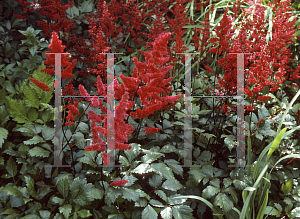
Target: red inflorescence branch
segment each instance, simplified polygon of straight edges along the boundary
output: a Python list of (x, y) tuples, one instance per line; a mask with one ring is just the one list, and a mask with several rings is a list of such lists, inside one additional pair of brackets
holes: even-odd
[(120, 186), (124, 185), (129, 182), (128, 181), (128, 180), (115, 180), (109, 184), (111, 185), (109, 186), (115, 186), (113, 187)]

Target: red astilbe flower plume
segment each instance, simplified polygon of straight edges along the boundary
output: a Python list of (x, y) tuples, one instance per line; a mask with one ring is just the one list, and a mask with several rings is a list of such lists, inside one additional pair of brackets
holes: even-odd
[[(133, 126), (129, 124), (125, 124), (124, 117), (128, 116), (125, 112), (130, 109), (131, 109), (134, 104), (134, 101), (128, 101), (128, 92), (125, 92), (122, 97), (120, 101), (118, 106), (116, 106), (115, 113), (114, 122), (115, 140), (115, 144), (114, 149), (127, 150), (133, 148), (129, 145), (123, 143), (128, 141), (128, 137), (131, 135), (134, 130)], [(92, 130), (93, 144), (86, 147), (85, 150), (91, 150), (106, 151), (106, 145), (101, 138), (98, 137), (100, 132), (106, 140), (107, 136), (107, 115), (95, 115), (95, 113), (91, 111), (88, 111), (88, 118), (92, 120), (91, 126)], [(101, 99), (98, 100), (94, 99), (99, 97), (94, 96), (91, 100), (94, 107), (100, 108), (103, 112), (110, 113), (107, 109), (102, 103)], [(99, 76), (98, 75), (96, 86), (98, 89), (96, 93), (100, 95), (104, 94), (106, 85), (103, 84)], [(97, 127), (95, 122), (100, 123), (104, 122), (103, 127)], [(105, 101), (107, 101), (107, 96), (104, 97)]]
[(32, 78), (28, 79), (39, 87), (44, 91), (50, 91), (50, 88), (44, 83)]
[(148, 133), (153, 134), (161, 130), (160, 128), (146, 127), (145, 126), (145, 130), (142, 131), (147, 133), (145, 134), (150, 134)]
[[(285, 49), (289, 44), (293, 42), (295, 30), (295, 20), (289, 20), (291, 13), (282, 13), (291, 10), (289, 0), (282, 3), (283, 8), (278, 8), (269, 2), (269, 5), (277, 16), (272, 19), (274, 23), (272, 30), (272, 37), (267, 44), (267, 30), (265, 26), (264, 12), (265, 8), (260, 5), (256, 5), (252, 11), (248, 10), (251, 14), (251, 20), (245, 16), (238, 37), (232, 40), (233, 48), (229, 47), (228, 42), (233, 33), (229, 28), (231, 25), (232, 19), (227, 16), (227, 9), (220, 23), (222, 25), (216, 28), (216, 33), (220, 40), (221, 50), (231, 53), (253, 53), (253, 55), (245, 55), (245, 69), (250, 69), (245, 71), (246, 79), (245, 94), (253, 100), (265, 101), (271, 98), (262, 93), (263, 88), (268, 87), (270, 92), (276, 92), (278, 88), (285, 80), (284, 76), (293, 70), (289, 69), (288, 63), (295, 60), (290, 58), (291, 54), (289, 49)], [(217, 89), (227, 95), (236, 95), (236, 63), (237, 55), (228, 54), (225, 58), (216, 61), (225, 71), (224, 77), (219, 80)], [(292, 79), (299, 77), (298, 69), (295, 69)], [(246, 29), (252, 31), (250, 38), (247, 39)], [(253, 111), (253, 105), (247, 108), (248, 111)]]
[[(51, 36), (50, 35), (51, 31), (57, 32), (62, 30), (66, 33), (72, 29), (75, 23), (75, 22), (72, 21), (68, 19), (66, 19), (66, 10), (69, 8), (74, 6), (74, 3), (71, 1), (67, 4), (63, 6), (61, 4), (61, 0), (41, 0), (39, 4), (40, 4), (39, 8), (36, 10), (38, 10), (40, 15), (48, 17), (48, 23), (44, 21), (37, 21), (37, 22), (42, 28), (45, 33), (45, 37)], [(54, 20), (57, 22), (55, 23), (50, 23), (50, 19)]]
[(114, 180), (111, 184), (110, 182), (110, 186), (115, 186), (113, 187), (120, 186), (124, 185), (129, 182), (128, 181), (128, 180)]
[[(133, 59), (133, 61), (136, 67), (133, 72), (133, 78), (127, 77), (120, 75), (120, 77), (124, 83), (126, 90), (131, 93), (136, 91), (140, 98), (140, 99), (144, 106), (142, 110), (138, 108), (135, 112), (131, 112), (130, 115), (132, 117), (145, 118), (152, 114), (156, 111), (166, 109), (169, 105), (175, 104), (176, 100), (184, 95), (169, 96), (165, 96), (171, 89), (169, 82), (174, 78), (163, 79), (165, 76), (172, 67), (173, 66), (168, 66), (159, 68), (155, 65), (162, 65), (166, 63), (169, 59), (169, 57), (164, 57), (162, 56), (168, 53), (167, 47), (167, 43), (172, 33), (163, 33), (157, 38), (153, 44), (153, 50), (149, 52), (145, 52), (145, 58), (146, 62), (144, 63), (139, 62), (135, 56)], [(138, 87), (142, 80), (146, 85)], [(159, 93), (163, 93), (161, 98), (158, 95)], [(149, 97), (152, 100), (148, 101)], [(132, 98), (133, 94), (129, 97)]]
[[(71, 73), (77, 62), (76, 58), (75, 60), (74, 58), (73, 61), (71, 63), (69, 62), (70, 58), (68, 54), (62, 54), (61, 57), (61, 64), (63, 68), (66, 68), (61, 72), (62, 78), (62, 80), (64, 80), (69, 78), (73, 78), (75, 75)], [(64, 53), (65, 46), (62, 45), (62, 42), (59, 38), (56, 32), (54, 32), (52, 34), (52, 38), (51, 43), (49, 46), (50, 51), (51, 49), (51, 53)], [(47, 50), (46, 54), (46, 56), (47, 60), (45, 61), (44, 62), (46, 66), (46, 69), (42, 69), (41, 72), (45, 72), (45, 73), (50, 75), (54, 75), (54, 69), (52, 69), (51, 70), (50, 65), (54, 66), (55, 64), (55, 54), (47, 54), (48, 53), (49, 53)]]

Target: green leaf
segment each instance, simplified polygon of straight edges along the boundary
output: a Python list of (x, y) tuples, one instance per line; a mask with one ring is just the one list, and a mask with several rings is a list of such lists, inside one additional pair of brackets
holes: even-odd
[(159, 175), (155, 174), (152, 178), (149, 178), (149, 182), (150, 186), (154, 187), (155, 188), (159, 187), (161, 185), (162, 181), (162, 177)]
[(110, 187), (105, 191), (105, 202), (109, 204), (110, 203), (116, 202), (115, 201), (118, 197), (122, 195), (122, 191), (119, 189), (114, 188)]
[(68, 195), (70, 183), (69, 180), (69, 176), (67, 175), (65, 175), (61, 177), (57, 180), (56, 185), (58, 190), (62, 195), (65, 199)]
[(91, 183), (86, 184), (85, 182), (85, 184), (81, 184), (81, 186), (83, 189), (86, 196), (89, 200), (90, 201), (94, 201), (96, 199), (102, 199), (104, 194), (104, 191), (97, 188)]
[(37, 120), (36, 119), (38, 118), (38, 113), (36, 109), (32, 108), (31, 107), (28, 111), (28, 116), (29, 120), (33, 122)]
[(17, 99), (13, 99), (9, 97), (7, 97), (8, 103), (9, 104), (8, 111), (11, 117), (17, 117), (17, 116), (21, 117), (26, 118), (26, 109), (25, 104), (21, 101), (23, 100)]
[(157, 195), (166, 202), (167, 202), (167, 197), (164, 191), (160, 190), (156, 190), (153, 192)]
[(152, 165), (151, 163), (151, 168), (152, 168), (162, 175), (164, 177), (167, 179), (172, 178), (174, 178), (174, 176), (171, 169), (168, 167), (163, 163), (153, 163)]
[(43, 199), (45, 195), (46, 195), (51, 191), (52, 191), (50, 187), (51, 186), (44, 186), (46, 187), (39, 188), (37, 192), (37, 194), (39, 198), (38, 197), (39, 200)]
[(143, 210), (142, 215), (142, 219), (157, 219), (158, 215), (156, 211), (149, 205)]
[(165, 189), (172, 191), (176, 191), (182, 188), (183, 188), (183, 186), (178, 180), (171, 178), (169, 179), (168, 179), (163, 183), (162, 187)]
[(36, 91), (28, 86), (24, 86), (24, 100), (27, 106), (29, 107), (33, 107), (38, 109), (39, 107), (39, 99), (37, 94)]
[(96, 167), (98, 165), (96, 164), (95, 164), (93, 160), (89, 157), (87, 156), (83, 156), (85, 157), (81, 157), (76, 160), (82, 163), (85, 163), (91, 165), (92, 167)]
[(284, 182), (281, 187), (281, 191), (286, 194), (291, 192), (292, 191), (293, 183), (293, 179), (288, 180), (285, 184)]
[(166, 207), (165, 209), (160, 212), (162, 218), (165, 219), (172, 219), (172, 208), (170, 207)]
[(165, 162), (173, 171), (175, 173), (183, 177), (183, 169), (178, 161), (177, 161), (173, 159), (167, 159), (169, 160), (164, 160), (164, 164)]
[(10, 199), (10, 203), (11, 207), (13, 207), (17, 208), (24, 205), (25, 204), (24, 200), (25, 202), (25, 198), (23, 201), (23, 198), (19, 198), (14, 196), (11, 196)]
[(89, 210), (88, 210), (82, 209), (84, 210), (77, 211), (77, 214), (81, 217), (85, 218), (91, 216), (92, 216), (92, 215)]
[(54, 133), (55, 129), (50, 127), (46, 125), (43, 125), (42, 131), (42, 135), (44, 139), (44, 140), (48, 141), (46, 140), (52, 140), (54, 137)]
[(8, 135), (8, 132), (5, 128), (1, 127), (0, 128), (0, 148), (2, 148), (2, 144), (4, 143), (4, 139), (6, 139)]
[(33, 156), (38, 157), (49, 157), (50, 152), (40, 147), (35, 147), (33, 148), (28, 152), (30, 156), (35, 157)]
[(202, 197), (206, 199), (209, 199), (210, 198), (219, 192), (220, 192), (220, 188), (218, 188), (208, 185), (210, 186), (208, 186), (203, 190)]
[(50, 219), (50, 215), (51, 215), (50, 211), (46, 210), (40, 210), (39, 212), (41, 217), (43, 218), (41, 219)]
[(17, 197), (24, 197), (22, 193), (16, 188), (15, 187), (13, 184), (8, 184), (5, 188), (3, 185), (0, 189), (0, 191), (4, 193), (9, 195), (13, 195)]
[[(155, 172), (154, 171), (152, 167), (152, 165), (146, 164), (141, 164), (138, 166), (133, 170), (132, 171), (133, 173), (142, 174), (151, 172)], [(125, 152), (126, 154), (126, 151)]]
[(216, 206), (220, 206), (218, 207), (222, 208), (225, 213), (229, 212), (232, 208), (233, 210), (234, 205), (230, 198), (225, 194), (224, 193), (220, 193), (215, 197), (214, 201), (214, 205)]
[[(30, 145), (37, 144), (42, 142), (46, 142), (45, 141), (42, 137), (36, 135), (36, 136), (33, 137), (33, 138), (23, 142), (25, 143), (23, 144)], [(41, 155), (44, 157), (45, 157), (45, 155)]]
[(190, 206), (184, 205), (175, 205), (177, 206), (173, 206), (172, 211), (173, 211), (173, 215), (175, 219), (179, 218), (186, 219), (192, 219), (194, 218), (192, 214), (193, 210)]
[(15, 162), (12, 157), (10, 157), (7, 163), (6, 168), (6, 169), (11, 176), (14, 177), (17, 173), (17, 166)]
[(24, 176), (27, 188), (29, 194), (35, 198), (37, 197), (37, 194), (34, 187), (34, 181), (31, 177), (25, 176)]
[(166, 155), (162, 154), (164, 153), (155, 152), (145, 151), (147, 154), (142, 157), (142, 162), (145, 163), (151, 163), (159, 158)]
[(139, 199), (139, 195), (135, 190), (127, 188), (124, 188), (122, 191), (123, 196), (122, 197), (130, 201), (132, 200), (133, 201), (137, 201)]
[(300, 207), (297, 207), (293, 209), (290, 213), (291, 213), (291, 217), (295, 218), (300, 217)]
[(60, 214), (61, 213), (62, 213), (66, 219), (67, 219), (69, 218), (72, 211), (72, 205), (68, 204), (65, 205), (61, 207), (59, 207)]
[[(277, 212), (279, 211), (274, 208), (275, 207), (268, 206), (266, 206), (266, 208), (264, 212), (264, 214), (272, 215), (273, 216), (280, 217), (280, 212)], [(300, 215), (299, 213), (298, 218)]]
[(156, 207), (165, 207), (161, 202), (153, 199), (151, 199), (149, 203), (153, 206)]
[(92, 12), (92, 10), (94, 6), (92, 1), (84, 1), (79, 7), (80, 12), (83, 13), (88, 12)]
[(213, 171), (213, 166), (211, 165), (204, 165), (202, 168), (203, 173), (206, 174), (207, 177), (213, 177), (214, 169)]
[(77, 128), (80, 132), (85, 133), (89, 133), (90, 129), (89, 131), (89, 126), (85, 123), (84, 122), (80, 122)]
[(56, 203), (62, 205), (64, 203), (64, 199), (59, 198), (59, 197), (54, 196), (50, 198), (50, 201), (54, 203)]
[(188, 173), (198, 182), (196, 183), (200, 183), (202, 179), (206, 177), (206, 176), (202, 171), (201, 169), (195, 167), (191, 167), (189, 172)]

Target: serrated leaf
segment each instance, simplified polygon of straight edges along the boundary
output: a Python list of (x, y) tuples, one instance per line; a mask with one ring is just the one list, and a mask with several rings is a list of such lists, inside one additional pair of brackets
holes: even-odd
[(161, 148), (160, 153), (170, 153), (178, 151), (177, 150), (175, 146), (171, 145), (165, 145)]
[(92, 215), (89, 210), (86, 210), (84, 209), (77, 212), (77, 214), (81, 217), (85, 218), (91, 216), (92, 216)]
[(41, 219), (50, 219), (50, 215), (51, 215), (50, 211), (46, 210), (40, 210), (39, 212), (41, 217), (43, 218)]
[(150, 152), (148, 153), (142, 157), (142, 162), (145, 163), (151, 163), (159, 158), (166, 155), (164, 155), (164, 154), (156, 152)]
[(5, 128), (1, 127), (0, 128), (0, 148), (2, 148), (2, 144), (4, 143), (4, 139), (6, 139), (8, 135), (8, 132)]
[(28, 193), (34, 197), (38, 196), (37, 195), (34, 187), (34, 181), (31, 177), (25, 176), (26, 188), (27, 186)]
[(11, 176), (14, 177), (17, 173), (17, 166), (15, 162), (12, 157), (10, 157), (7, 163), (6, 168), (6, 169)]
[(162, 218), (165, 219), (172, 219), (172, 208), (170, 207), (166, 207), (165, 209), (160, 212)]
[(37, 94), (35, 90), (36, 89), (33, 89), (28, 86), (24, 86), (23, 89), (24, 89), (23, 93), (24, 91), (24, 100), (27, 106), (29, 107), (33, 107), (38, 109), (39, 107), (39, 99)]
[(207, 175), (207, 177), (213, 177), (213, 175), (214, 171), (213, 166), (209, 165), (204, 165), (202, 168), (203, 173)]
[(154, 193), (164, 200), (166, 203), (167, 201), (167, 197), (164, 191), (160, 190), (155, 190)]
[(42, 135), (45, 140), (52, 140), (54, 137), (54, 133), (55, 129), (50, 127), (46, 125), (43, 125), (42, 131)]
[(176, 191), (182, 188), (183, 188), (183, 186), (178, 180), (171, 178), (172, 179), (168, 179), (163, 183), (162, 187), (165, 189), (172, 191)]
[(161, 202), (153, 199), (151, 199), (149, 203), (151, 203), (149, 204), (155, 207), (165, 207)]
[(68, 204), (65, 205), (61, 207), (59, 207), (60, 214), (61, 213), (62, 213), (66, 219), (68, 219), (72, 211), (72, 205)]
[(173, 215), (175, 219), (192, 219), (195, 217), (193, 217), (191, 212), (193, 212), (193, 210), (190, 206), (184, 205), (176, 205), (178, 206), (173, 206), (172, 211)]
[(38, 118), (38, 113), (36, 109), (32, 108), (31, 107), (28, 111), (28, 116), (29, 120), (33, 122), (34, 121)]
[(219, 206), (225, 213), (229, 212), (232, 208), (233, 210), (234, 205), (230, 198), (225, 194), (224, 193), (220, 193), (215, 197), (214, 202), (214, 204), (215, 206)]
[(36, 135), (36, 136), (33, 137), (33, 138), (23, 142), (25, 143), (23, 144), (30, 145), (37, 144), (42, 142), (46, 142), (45, 141), (42, 137)]
[(293, 218), (295, 218), (300, 217), (300, 207), (297, 207), (293, 209), (290, 213)]
[(50, 192), (52, 191), (50, 187), (51, 186), (44, 186), (46, 187), (39, 188), (37, 192), (37, 194), (39, 198), (38, 197), (39, 200), (43, 199), (45, 195), (46, 195)]
[(192, 167), (188, 173), (198, 182), (196, 183), (200, 183), (202, 179), (206, 177), (206, 176), (202, 171), (202, 170), (198, 168)]
[(210, 186), (208, 186), (203, 190), (202, 195), (203, 198), (208, 199), (210, 198), (219, 192), (220, 192), (220, 188), (218, 188), (208, 185)]
[(90, 183), (85, 185), (84, 184), (84, 189), (86, 196), (91, 200), (89, 201), (94, 201), (94, 199), (102, 199), (104, 194), (104, 191), (97, 188), (92, 184)]
[(152, 165), (151, 163), (151, 168), (152, 168), (162, 175), (164, 177), (167, 179), (172, 178), (174, 178), (174, 176), (171, 169), (168, 167), (163, 163), (153, 163)]
[(26, 109), (25, 104), (21, 101), (23, 100), (17, 99), (13, 99), (9, 97), (7, 97), (8, 103), (9, 104), (8, 111), (11, 117), (15, 117), (20, 116), (18, 117), (26, 118)]
[(167, 159), (169, 160), (164, 160), (164, 164), (165, 162), (173, 171), (175, 173), (178, 175), (182, 176), (183, 178), (183, 169), (179, 162), (173, 159)]
[(28, 152), (30, 156), (35, 157), (33, 156), (38, 157), (49, 157), (50, 152), (40, 147), (35, 147), (33, 148)]
[(105, 191), (105, 202), (107, 203), (111, 203), (115, 202), (115, 201), (118, 197), (122, 195), (122, 191), (118, 189), (110, 187)]
[(8, 185), (4, 187), (3, 185), (0, 189), (0, 191), (4, 193), (9, 195), (13, 195), (17, 197), (23, 197), (23, 194), (16, 188), (11, 184)]
[(57, 180), (56, 185), (58, 190), (62, 195), (65, 199), (68, 195), (69, 189), (70, 184), (68, 175), (65, 175), (61, 177)]
[(88, 12), (92, 12), (92, 10), (94, 6), (92, 1), (85, 1), (80, 5), (79, 9), (81, 12), (82, 13)]
[(149, 205), (143, 210), (142, 215), (142, 219), (157, 219), (158, 215), (156, 211)]
[(155, 188), (159, 187), (161, 185), (162, 181), (162, 177), (159, 175), (155, 174), (152, 178), (149, 178), (149, 182), (150, 186), (154, 187)]
[(127, 188), (124, 188), (122, 191), (123, 196), (122, 197), (130, 201), (132, 200), (133, 201), (137, 201), (139, 199), (139, 195), (135, 190)]
[(59, 197), (54, 196), (50, 198), (50, 201), (61, 205), (64, 203), (64, 199), (59, 198)]

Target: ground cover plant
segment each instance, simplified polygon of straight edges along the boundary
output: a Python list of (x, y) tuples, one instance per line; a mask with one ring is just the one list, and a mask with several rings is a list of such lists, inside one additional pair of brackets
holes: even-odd
[[(0, 181), (0, 218), (208, 218), (300, 218), (299, 191), (299, 117), (300, 107), (298, 86), (299, 70), (299, 16), (296, 0), (290, 8), (290, 1), (174, 1), (81, 1), (67, 2), (43, 0), (39, 1), (6, 0), (0, 3), (0, 32), (1, 36), (0, 77), (0, 121), (0, 167), (2, 175)], [(248, 168), (229, 168), (228, 164), (235, 164), (236, 152), (236, 100), (222, 97), (236, 95), (237, 56), (230, 53), (252, 53), (245, 56), (245, 132)], [(80, 96), (76, 98), (63, 98), (62, 112), (63, 116), (63, 164), (71, 167), (45, 167), (54, 164), (54, 97), (55, 87), (54, 54), (47, 54), (46, 50), (57, 53), (68, 52), (72, 55), (62, 55), (62, 95)], [(192, 56), (192, 95), (211, 95), (220, 98), (192, 98), (193, 164), (201, 167), (184, 167), (185, 87), (185, 57), (181, 53), (199, 53)], [(108, 167), (111, 160), (108, 153), (109, 111), (107, 93), (112, 86), (107, 84), (107, 56), (108, 52), (124, 54), (115, 54), (114, 66), (115, 114), (114, 119), (116, 162), (121, 167)]]

